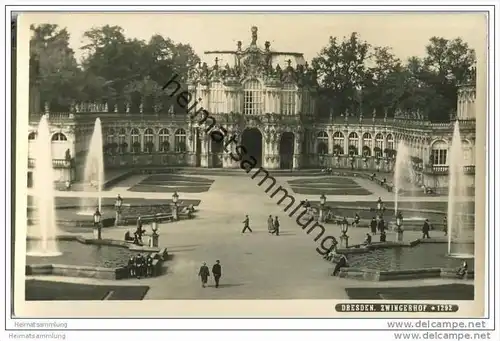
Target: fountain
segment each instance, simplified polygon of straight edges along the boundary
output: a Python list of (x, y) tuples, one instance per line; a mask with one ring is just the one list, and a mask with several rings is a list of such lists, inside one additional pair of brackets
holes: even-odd
[[(102, 186), (104, 178), (103, 144), (102, 137), (102, 131), (100, 118), (96, 118), (93, 132), (87, 154), (84, 171), (83, 186), (84, 184), (84, 191), (89, 192), (97, 192), (97, 206), (100, 212), (102, 199), (101, 196)], [(95, 197), (82, 197), (78, 214), (83, 215), (94, 215), (96, 205), (95, 201)]]
[(57, 230), (55, 219), (54, 186), (53, 177), (53, 170), (51, 150), (51, 137), (48, 123), (46, 115), (43, 115), (38, 125), (37, 138), (34, 155), (35, 159), (35, 166), (33, 172), (33, 181), (34, 213), (37, 223), (32, 228), (34, 229), (33, 234), (36, 239), (31, 248), (27, 254), (31, 256), (49, 257), (61, 255), (58, 249), (56, 238)]
[[(399, 196), (403, 190), (413, 192), (417, 190), (416, 185), (412, 183), (416, 178), (411, 160), (411, 157), (409, 149), (401, 140), (398, 144), (394, 172), (394, 209), (395, 215), (398, 211)], [(405, 215), (404, 217), (405, 221), (422, 221), (426, 219), (422, 217), (410, 216)], [(410, 207), (411, 211), (418, 211), (418, 201), (412, 201)]]
[(448, 256), (458, 258), (474, 258), (474, 244), (467, 242), (465, 214), (465, 203), (467, 196), (467, 187), (465, 181), (464, 166), (465, 162), (459, 126), (458, 119), (455, 123), (450, 152), (449, 169), (448, 217), (447, 225), (448, 231)]

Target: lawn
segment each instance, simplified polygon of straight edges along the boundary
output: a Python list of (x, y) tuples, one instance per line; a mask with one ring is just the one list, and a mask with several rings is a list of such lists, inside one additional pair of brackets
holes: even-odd
[(469, 300), (474, 300), (474, 286), (465, 284), (447, 284), (443, 285), (410, 287), (403, 287), (383, 288), (379, 287), (363, 288), (345, 288), (346, 292), (350, 299), (363, 300), (388, 299), (389, 300)]
[(309, 195), (321, 194), (330, 195), (369, 195), (373, 193), (369, 191), (350, 178), (344, 177), (322, 177), (320, 178), (316, 178), (289, 180), (288, 183), (296, 194)]
[(345, 177), (320, 177), (318, 178), (309, 178), (290, 180), (288, 182), (291, 186), (298, 185), (311, 185), (317, 183), (324, 184), (337, 185), (341, 186), (342, 185), (346, 185), (359, 186), (357, 182), (349, 178)]
[(369, 195), (373, 193), (361, 187), (353, 188), (330, 188), (326, 187), (320, 188), (315, 188), (301, 187), (291, 186), (293, 190), (296, 194), (309, 195), (313, 195), (317, 194), (318, 195), (322, 194), (329, 195)]
[[(173, 201), (172, 200), (171, 196), (168, 196), (164, 199), (156, 199), (134, 198), (127, 198), (127, 196), (122, 194), (124, 204), (137, 205), (151, 205), (166, 204)], [(60, 208), (79, 207), (83, 198), (77, 197), (55, 197), (55, 203), (56, 207)], [(102, 198), (102, 206), (114, 205), (117, 198), (114, 197), (110, 198)], [(195, 206), (199, 205), (200, 200), (183, 199), (181, 194), (179, 200), (187, 205), (192, 204)], [(28, 207), (33, 206), (33, 197), (28, 195)]]
[(61, 282), (32, 280), (26, 280), (25, 293), (25, 299), (28, 301), (42, 301), (65, 300), (102, 300), (109, 295), (109, 300), (142, 300), (148, 291), (150, 286), (121, 286), (93, 285)]
[(214, 181), (210, 179), (198, 177), (164, 174), (159, 174), (157, 175), (153, 175), (146, 178), (137, 184), (128, 189), (128, 191), (139, 192), (146, 192), (169, 193), (174, 191), (188, 193), (199, 193), (208, 191)]

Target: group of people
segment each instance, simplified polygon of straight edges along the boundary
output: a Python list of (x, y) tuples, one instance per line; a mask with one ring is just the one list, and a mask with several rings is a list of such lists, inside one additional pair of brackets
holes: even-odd
[(150, 253), (145, 256), (141, 254), (134, 255), (136, 256), (131, 256), (129, 260), (127, 265), (129, 276), (130, 278), (135, 277), (138, 279), (142, 277), (153, 277), (154, 273), (153, 260)]
[[(203, 263), (199, 270), (198, 275), (200, 277), (202, 286), (204, 289), (207, 285), (208, 279), (209, 276), (210, 278), (210, 271), (205, 261)], [(219, 288), (220, 279), (222, 275), (222, 268), (220, 262), (220, 260), (216, 260), (216, 262), (212, 267), (212, 273), (214, 277), (215, 288)]]
[[(271, 234), (278, 236), (280, 235), (280, 222), (278, 216), (277, 216), (273, 219), (272, 215), (269, 215), (267, 222), (268, 228), (268, 232)], [(245, 218), (243, 222), (243, 228), (241, 233), (245, 233), (248, 229), (249, 233), (254, 231), (250, 228), (250, 220), (248, 215), (245, 215)]]

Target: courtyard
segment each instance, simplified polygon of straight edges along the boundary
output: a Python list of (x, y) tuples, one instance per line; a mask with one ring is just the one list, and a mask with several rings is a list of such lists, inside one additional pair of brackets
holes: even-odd
[[(411, 288), (415, 298), (426, 297), (437, 299), (447, 290), (439, 289), (443, 285), (464, 285), (463, 281), (451, 279), (425, 279), (382, 282), (365, 282), (331, 276), (334, 265), (324, 260), (316, 250), (318, 243), (278, 206), (275, 199), (270, 198), (258, 184), (242, 171), (241, 175), (226, 175), (222, 172), (217, 175), (163, 175), (134, 175), (119, 182), (103, 193), (103, 201), (112, 202), (119, 193), (126, 203), (153, 200), (171, 201), (173, 191), (178, 191), (181, 200), (198, 203), (195, 219), (159, 224), (160, 247), (166, 247), (172, 258), (166, 263), (166, 273), (158, 277), (115, 281), (56, 276), (27, 276), (29, 293), (26, 298), (38, 299), (29, 288), (41, 288), (40, 293), (51, 299), (70, 299), (67, 293), (57, 298), (50, 288), (52, 282), (69, 284), (61, 287), (81, 294), (82, 299), (103, 300), (103, 289), (116, 292), (120, 300), (131, 292), (129, 299), (159, 300), (164, 299), (348, 299), (379, 292), (378, 288), (384, 288), (384, 295), (396, 299), (406, 291), (400, 288)], [(328, 176), (316, 177), (279, 176), (277, 180), (279, 185), (292, 191), (297, 200), (317, 201), (321, 193), (326, 193), (329, 205), (355, 207), (360, 206), (371, 207), (380, 196), (391, 207), (394, 195), (366, 179)], [(417, 203), (419, 208), (445, 212), (446, 208), (446, 197), (433, 196), (416, 198), (408, 197), (401, 198), (400, 207), (413, 207)], [(211, 277), (208, 288), (201, 287), (198, 271), (204, 261), (211, 267), (217, 259), (221, 261), (223, 275), (220, 288), (214, 289)], [(132, 231), (134, 226), (103, 228), (103, 238), (122, 240), (126, 231)], [(349, 229), (350, 244), (361, 244), (369, 230), (368, 225)], [(268, 215), (277, 216), (281, 219), (280, 237), (269, 235), (267, 227)], [(57, 202), (67, 204), (81, 194), (75, 191), (61, 191), (57, 193)], [(93, 235), (91, 230), (64, 228), (64, 234)], [(338, 238), (340, 231), (337, 225), (325, 224), (326, 234)], [(248, 213), (253, 232), (242, 234), (243, 220)], [(421, 231), (405, 231), (405, 240), (415, 240), (421, 237)], [(471, 299), (469, 290), (457, 290), (457, 299)], [(431, 231), (432, 238), (443, 240), (444, 236), (441, 231)], [(396, 232), (388, 231), (387, 241), (396, 241)], [(89, 291), (86, 285), (101, 286), (99, 290)], [(109, 289), (123, 286), (123, 290)], [(137, 286), (137, 290), (127, 288)]]

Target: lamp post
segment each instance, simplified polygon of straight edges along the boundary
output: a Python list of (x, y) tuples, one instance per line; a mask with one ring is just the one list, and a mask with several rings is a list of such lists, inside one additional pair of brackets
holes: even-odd
[(174, 220), (178, 220), (178, 202), (179, 196), (176, 191), (175, 191), (172, 196), (173, 205), (172, 206), (172, 217)]
[(115, 202), (115, 226), (118, 226), (120, 222), (121, 218), (121, 214), (122, 210), (123, 200), (119, 194)]
[(176, 204), (176, 207), (178, 202), (179, 196), (176, 191), (175, 191), (172, 196), (172, 200), (175, 206)]
[(340, 243), (342, 248), (348, 248), (348, 241), (349, 237), (347, 234), (349, 226), (349, 224), (345, 216), (341, 223), (341, 230)]
[(320, 197), (320, 205), (319, 216), (319, 220), (320, 222), (324, 222), (325, 214), (324, 214), (326, 202), (326, 197), (323, 193)]
[(158, 247), (159, 243), (159, 237), (157, 220), (155, 219), (154, 219), (151, 226), (152, 232), (151, 238), (151, 242), (150, 247)]
[(101, 214), (98, 208), (97, 208), (93, 216), (93, 223), (94, 227), (93, 230), (94, 234), (94, 238), (100, 240), (101, 238)]
[(402, 211), (399, 211), (396, 216), (396, 223), (397, 229), (396, 227), (397, 236), (397, 240), (398, 242), (402, 242), (403, 240), (403, 227), (402, 229), (403, 223), (403, 216), (401, 212)]

